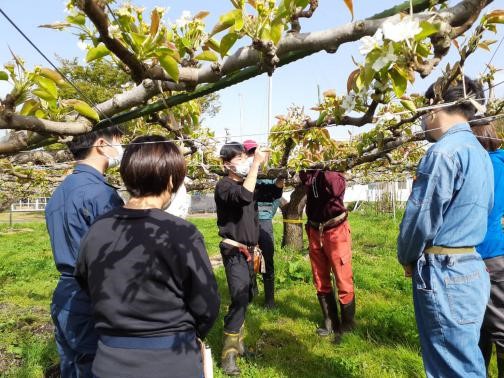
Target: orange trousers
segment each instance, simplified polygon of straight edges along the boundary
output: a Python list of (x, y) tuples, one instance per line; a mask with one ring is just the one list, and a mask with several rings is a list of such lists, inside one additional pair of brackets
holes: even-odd
[(318, 229), (306, 225), (306, 230), (309, 241), (309, 255), (312, 267), (313, 281), (318, 294), (329, 294), (332, 290), (332, 285), (330, 275), (331, 269), (335, 276), (339, 301), (343, 304), (348, 304), (354, 297), (354, 290), (352, 266), (351, 235), (348, 220), (339, 225), (323, 232), (322, 237), (322, 244), (320, 238), (320, 233)]

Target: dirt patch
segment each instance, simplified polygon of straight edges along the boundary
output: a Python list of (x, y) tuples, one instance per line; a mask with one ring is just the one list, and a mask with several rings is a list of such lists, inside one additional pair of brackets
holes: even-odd
[(10, 229), (6, 230), (8, 231), (0, 232), (0, 235), (9, 235), (26, 232), (31, 232), (35, 231), (31, 228), (17, 228), (15, 229), (14, 228)]
[(21, 363), (21, 359), (17, 358), (16, 355), (9, 353), (2, 349), (0, 349), (0, 375), (15, 367), (19, 367)]

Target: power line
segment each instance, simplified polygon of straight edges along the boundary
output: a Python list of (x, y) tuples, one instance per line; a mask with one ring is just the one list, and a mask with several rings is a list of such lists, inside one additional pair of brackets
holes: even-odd
[(37, 47), (32, 41), (14, 22), (3, 10), (4, 9), (0, 8), (0, 12), (7, 20), (24, 38), (59, 74), (74, 88), (85, 101), (93, 105), (94, 108), (107, 120), (112, 124), (112, 122), (109, 117), (108, 117), (99, 109), (97, 105), (84, 94), (70, 79), (66, 77), (62, 71)]
[[(125, 144), (122, 144), (122, 146), (133, 145), (156, 144), (161, 143), (166, 143), (171, 141), (154, 141), (150, 142), (141, 142)], [(206, 164), (203, 163), (199, 164), (188, 164), (187, 167), (221, 167), (221, 164)], [(58, 169), (51, 165), (39, 165), (28, 168), (40, 168), (44, 167), (51, 168), (55, 170), (69, 169), (71, 167), (66, 167)], [(323, 164), (328, 163), (332, 163), (341, 161), (341, 159), (332, 159), (328, 160), (324, 160), (317, 162)], [(477, 138), (486, 139), (496, 140), (504, 142), (504, 139), (491, 137), (477, 136)], [(416, 147), (410, 151), (410, 153), (424, 147), (430, 143), (424, 141), (425, 143)], [(378, 151), (382, 153), (392, 151), (399, 147), (391, 147), (386, 149)], [(418, 135), (425, 134), (424, 130), (411, 133), (413, 136)], [(443, 129), (441, 127), (437, 128), (429, 129), (430, 132)], [(77, 163), (77, 161), (69, 161), (61, 164), (66, 164)], [(474, 120), (468, 122), (482, 121), (482, 119)], [(284, 167), (273, 167), (276, 169), (286, 168)], [(406, 142), (407, 143), (415, 142), (414, 140)], [(504, 117), (502, 114), (500, 118)], [(421, 140), (416, 142), (422, 142)]]

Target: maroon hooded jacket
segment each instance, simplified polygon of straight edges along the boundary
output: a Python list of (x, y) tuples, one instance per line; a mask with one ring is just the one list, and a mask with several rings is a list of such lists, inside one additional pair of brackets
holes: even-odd
[(343, 175), (337, 172), (316, 170), (317, 171), (301, 171), (299, 175), (302, 182), (307, 192), (307, 199), (306, 212), (309, 220), (320, 223), (325, 222), (337, 216), (346, 211), (343, 200), (346, 186), (346, 181)]

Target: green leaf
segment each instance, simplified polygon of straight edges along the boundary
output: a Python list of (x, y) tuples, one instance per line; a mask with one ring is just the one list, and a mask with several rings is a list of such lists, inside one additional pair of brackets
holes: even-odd
[(147, 38), (147, 36), (143, 34), (141, 34), (134, 32), (132, 32), (128, 34), (131, 36), (134, 43), (137, 47), (142, 46), (143, 44)]
[(240, 13), (236, 15), (234, 26), (234, 31), (238, 32), (242, 30), (244, 25), (243, 15), (240, 11)]
[(58, 90), (55, 82), (52, 80), (46, 77), (40, 76), (36, 76), (35, 80), (39, 85), (42, 88), (50, 94), (53, 98), (53, 99), (57, 99), (58, 95)]
[(223, 37), (220, 43), (220, 53), (222, 57), (224, 57), (237, 40), (239, 36), (235, 33), (229, 33)]
[(416, 112), (416, 107), (413, 101), (409, 100), (401, 100), (400, 102), (404, 107), (405, 108), (410, 111), (415, 112)]
[(296, 6), (304, 8), (309, 4), (309, 0), (295, 0), (295, 2)]
[(88, 50), (86, 57), (86, 62), (88, 63), (94, 60), (101, 58), (110, 54), (110, 52), (107, 48), (103, 43), (99, 43), (97, 46), (92, 48)]
[(260, 39), (263, 41), (270, 41), (272, 40), (271, 35), (271, 30), (270, 25), (265, 25), (261, 31), (260, 35)]
[(46, 101), (52, 101), (56, 99), (55, 97), (54, 97), (48, 92), (44, 89), (42, 88), (38, 88), (32, 91), (32, 93), (38, 97)]
[(214, 27), (210, 35), (211, 36), (225, 30), (235, 24), (235, 20), (238, 18), (242, 18), (242, 10), (240, 9), (235, 9), (231, 11), (220, 17), (218, 24)]
[(389, 71), (389, 76), (392, 82), (393, 90), (397, 97), (400, 97), (405, 93), (407, 85), (407, 79), (396, 69), (394, 68)]
[(281, 39), (284, 28), (284, 23), (280, 20), (271, 24), (271, 37), (272, 41), (276, 46)]
[(70, 15), (66, 17), (66, 19), (69, 23), (82, 26), (85, 25), (86, 18), (84, 14), (80, 13), (78, 13), (78, 14), (74, 16)]
[(220, 53), (220, 45), (215, 39), (211, 38), (206, 42), (206, 46), (219, 53)]
[(63, 100), (62, 103), (63, 106), (72, 108), (80, 114), (88, 118), (98, 121), (100, 120), (98, 113), (89, 105), (85, 102), (80, 100), (74, 99), (70, 99), (66, 100)]
[(438, 32), (440, 28), (439, 24), (433, 24), (426, 21), (421, 21), (420, 24), (420, 28), (422, 29), (415, 37), (415, 41), (420, 41)]
[(8, 74), (6, 73), (8, 72), (2, 71), (0, 69), (0, 80), (8, 80), (9, 78)]
[(43, 110), (40, 109), (36, 110), (35, 115), (34, 113), (35, 117), (40, 118), (44, 118), (46, 117), (46, 113)]
[(430, 50), (428, 46), (423, 43), (418, 43), (416, 48), (416, 52), (422, 57), (426, 58), (429, 56), (430, 52)]
[(316, 122), (317, 127), (318, 126), (321, 125), (324, 121), (327, 115), (327, 111), (322, 111), (319, 116)]
[(200, 54), (196, 56), (195, 57), (196, 60), (199, 60), (212, 61), (214, 62), (218, 60), (218, 59), (217, 55), (213, 52), (209, 50), (205, 51), (204, 51)]
[(161, 65), (171, 78), (176, 82), (178, 82), (179, 76), (179, 69), (177, 61), (171, 56), (169, 55), (164, 55), (158, 58)]
[(23, 105), (20, 111), (20, 114), (24, 116), (27, 116), (33, 114), (39, 107), (39, 102), (33, 99), (28, 99)]

